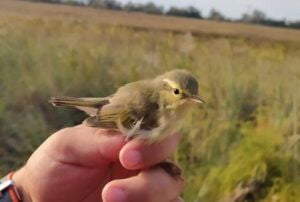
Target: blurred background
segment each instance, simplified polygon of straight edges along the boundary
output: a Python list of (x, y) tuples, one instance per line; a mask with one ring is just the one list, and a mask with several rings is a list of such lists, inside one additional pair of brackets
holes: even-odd
[(53, 132), (64, 127), (80, 123), (86, 117), (84, 113), (71, 109), (54, 108), (48, 102), (50, 96), (57, 95), (80, 96), (105, 96), (111, 94), (121, 85), (139, 79), (148, 78), (175, 68), (184, 68), (194, 73), (200, 80), (200, 93), (207, 104), (190, 114), (182, 131), (184, 137), (173, 158), (182, 166), (187, 180), (187, 185), (183, 196), (187, 202), (246, 201), (281, 202), (300, 202), (300, 23), (299, 1), (289, 0), (278, 2), (250, 0), (246, 4), (243, 0), (209, 1), (155, 1), (151, 3), (141, 0), (129, 1), (93, 0), (45, 0), (41, 2), (29, 1), (0, 0), (0, 176), (5, 175), (8, 171), (19, 168), (36, 148)]

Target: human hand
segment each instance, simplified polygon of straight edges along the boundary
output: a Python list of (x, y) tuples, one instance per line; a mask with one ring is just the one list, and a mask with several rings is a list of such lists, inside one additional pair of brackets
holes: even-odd
[(15, 173), (13, 178), (18, 188), (23, 195), (24, 202), (30, 201), (39, 202), (73, 202), (77, 201), (86, 202), (102, 201), (109, 202), (149, 202), (170, 202), (181, 201), (179, 194), (183, 191), (184, 182), (181, 180), (175, 180), (159, 167), (152, 166), (164, 160), (174, 151), (179, 140), (179, 135), (175, 134), (156, 144), (148, 145), (139, 140), (134, 140), (126, 142), (124, 136), (117, 131), (92, 128), (82, 125), (74, 127), (64, 129), (55, 133), (46, 140), (31, 156), (25, 166)]

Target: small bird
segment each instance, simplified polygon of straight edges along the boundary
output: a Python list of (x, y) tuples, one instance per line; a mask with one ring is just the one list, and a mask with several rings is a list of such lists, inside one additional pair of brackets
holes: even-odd
[(128, 140), (135, 138), (144, 139), (150, 144), (157, 142), (162, 140), (179, 129), (184, 118), (188, 111), (194, 103), (205, 103), (198, 97), (198, 81), (189, 71), (181, 69), (176, 69), (160, 75), (153, 79), (142, 80), (129, 83), (121, 87), (113, 94), (109, 96), (96, 98), (92, 97), (85, 98), (63, 97), (52, 97), (49, 102), (56, 106), (66, 106), (75, 107), (87, 113), (89, 116), (84, 122), (87, 126), (111, 129), (116, 129), (122, 132)]
[[(91, 127), (97, 127), (109, 129), (116, 129), (120, 131), (125, 135), (127, 140), (135, 138), (143, 139), (150, 144), (160, 141), (177, 131), (181, 126), (183, 120), (188, 111), (194, 103), (205, 103), (198, 97), (198, 81), (191, 73), (186, 70), (180, 69), (176, 69), (161, 75), (153, 79), (142, 80), (129, 83), (121, 87), (113, 94), (109, 96), (96, 98), (92, 97), (86, 98), (62, 97), (52, 97), (49, 102), (56, 106), (66, 106), (75, 107), (87, 113), (89, 116), (83, 123)], [(170, 161), (164, 161), (158, 164), (164, 170), (175, 179), (182, 179), (182, 171), (178, 166)]]

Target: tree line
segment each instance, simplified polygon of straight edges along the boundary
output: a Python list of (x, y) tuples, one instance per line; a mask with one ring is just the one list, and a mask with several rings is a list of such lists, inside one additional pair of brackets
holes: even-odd
[(204, 17), (199, 9), (193, 6), (181, 8), (173, 6), (167, 9), (166, 10), (163, 6), (159, 6), (152, 2), (144, 3), (135, 3), (129, 2), (125, 4), (122, 4), (116, 0), (30, 0), (33, 1), (39, 1), (53, 3), (60, 3), (76, 5), (85, 6), (90, 6), (96, 8), (100, 8), (116, 10), (123, 10), (129, 12), (141, 12), (151, 14), (172, 16), (185, 17), (200, 19), (206, 19), (218, 21), (239, 22), (247, 23), (260, 24), (270, 26), (291, 28), (300, 29), (300, 20), (296, 21), (288, 21), (284, 19), (281, 20), (273, 19), (267, 16), (263, 11), (256, 9), (248, 13), (243, 13), (239, 19), (231, 19), (227, 17), (218, 10), (214, 9), (211, 9), (207, 17)]

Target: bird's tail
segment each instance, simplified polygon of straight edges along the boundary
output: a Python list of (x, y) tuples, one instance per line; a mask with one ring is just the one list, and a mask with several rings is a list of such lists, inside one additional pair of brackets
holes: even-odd
[(51, 97), (51, 98), (49, 101), (52, 105), (57, 106), (64, 106), (75, 107), (79, 106), (86, 107), (91, 107), (98, 108), (108, 103), (109, 102), (109, 98), (105, 97), (106, 98), (84, 98), (66, 97)]

